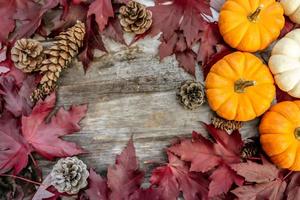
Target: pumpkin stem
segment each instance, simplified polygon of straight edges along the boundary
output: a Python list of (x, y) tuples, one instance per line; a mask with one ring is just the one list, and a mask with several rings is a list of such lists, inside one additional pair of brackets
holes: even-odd
[(300, 140), (300, 127), (299, 127), (297, 128), (296, 128), (294, 132), (295, 136), (296, 139)]
[(248, 17), (248, 18), (251, 22), (255, 22), (257, 20), (258, 16), (260, 13), (262, 9), (262, 6), (260, 6), (254, 11), (256, 12), (251, 13)]
[(234, 91), (238, 93), (243, 93), (245, 92), (245, 88), (252, 86), (256, 85), (255, 84), (255, 81), (251, 81), (239, 79), (240, 80), (235, 81), (234, 87)]

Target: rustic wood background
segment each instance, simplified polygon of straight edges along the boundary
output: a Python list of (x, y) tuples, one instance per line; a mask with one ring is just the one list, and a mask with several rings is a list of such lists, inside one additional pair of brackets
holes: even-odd
[[(164, 150), (176, 137), (190, 136), (193, 130), (200, 131), (200, 121), (209, 122), (212, 114), (207, 104), (194, 111), (185, 110), (176, 100), (176, 89), (182, 81), (193, 78), (179, 67), (175, 57), (169, 57), (160, 62), (157, 56), (158, 39), (148, 38), (131, 47), (112, 45), (112, 41), (107, 41), (109, 53), (105, 55), (99, 55), (85, 75), (81, 62), (75, 61), (69, 69), (64, 72), (60, 82), (57, 107), (62, 106), (68, 107), (72, 104), (82, 104), (89, 103), (87, 117), (81, 122), (82, 130), (75, 134), (66, 137), (67, 140), (75, 141), (90, 153), (80, 156), (90, 167), (94, 167), (99, 172), (103, 171), (114, 162), (116, 154), (120, 153), (132, 135), (141, 166), (149, 174), (153, 163), (166, 161)], [(256, 134), (256, 120), (243, 127), (242, 132), (245, 138)], [(40, 160), (39, 163), (45, 175), (50, 171), (54, 162)], [(199, 68), (197, 68), (197, 79), (202, 80)]]

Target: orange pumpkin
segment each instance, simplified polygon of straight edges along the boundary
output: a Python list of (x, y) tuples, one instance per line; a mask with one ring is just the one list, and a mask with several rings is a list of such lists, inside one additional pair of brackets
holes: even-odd
[(273, 0), (227, 0), (223, 6), (220, 12), (219, 21), (219, 26), (220, 32), (226, 42), (232, 47), (242, 51), (253, 52), (264, 49), (271, 43), (276, 40), (279, 35), (281, 30), (284, 26), (285, 21), (284, 16), (284, 11), (280, 3)]
[(261, 60), (255, 56), (249, 53), (235, 52), (226, 56), (215, 64), (211, 69), (206, 78), (206, 93), (209, 105), (220, 116), (228, 120), (245, 121), (251, 120), (261, 115), (270, 107), (275, 95), (275, 89), (273, 77), (267, 66), (263, 64)]
[(286, 168), (295, 171), (300, 171), (300, 101), (286, 101), (273, 106), (263, 117), (259, 127), (260, 136), (260, 140), (262, 147), (267, 154), (276, 165), (282, 168)]

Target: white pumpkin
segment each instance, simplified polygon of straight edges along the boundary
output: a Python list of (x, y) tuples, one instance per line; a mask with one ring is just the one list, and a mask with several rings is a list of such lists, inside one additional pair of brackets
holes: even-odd
[(291, 96), (295, 97), (300, 98), (300, 29), (295, 29), (289, 33), (284, 37), (277, 42), (272, 50), (271, 56), (269, 60), (269, 67), (275, 78), (276, 83), (281, 90), (288, 92)]
[(289, 16), (290, 19), (295, 23), (300, 24), (300, 0), (281, 0), (280, 2), (284, 10), (285, 15)]

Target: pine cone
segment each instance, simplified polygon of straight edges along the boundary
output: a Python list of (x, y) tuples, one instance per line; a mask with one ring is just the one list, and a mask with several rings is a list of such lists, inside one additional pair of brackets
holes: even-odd
[(26, 39), (22, 38), (24, 39), (17, 40), (14, 45), (11, 51), (11, 57), (15, 64), (17, 68), (18, 68), (23, 71), (23, 72), (28, 73), (38, 70), (40, 64), (42, 63), (43, 59), (43, 47), (41, 43), (35, 40), (31, 39)]
[(176, 96), (180, 103), (186, 108), (192, 110), (197, 108), (201, 106), (205, 101), (205, 94), (203, 86), (200, 82), (197, 82), (193, 80), (188, 80), (184, 82), (183, 82), (180, 87), (178, 87)]
[(246, 143), (242, 149), (241, 152), (241, 158), (246, 159), (253, 157), (256, 157), (254, 156), (258, 155), (260, 147), (259, 142), (253, 141)]
[(79, 190), (86, 187), (88, 183), (87, 184), (87, 179), (89, 176), (89, 172), (88, 172), (86, 164), (85, 164), (80, 160), (76, 157), (69, 157), (61, 159), (54, 165), (54, 166), (51, 172), (51, 175), (52, 179), (51, 183), (60, 193), (64, 193), (65, 192), (68, 194), (76, 194), (80, 191)]
[(124, 31), (128, 32), (132, 32), (136, 34), (142, 34), (144, 33), (151, 27), (152, 23), (152, 14), (150, 10), (147, 10), (145, 6), (139, 3), (134, 1), (130, 1), (127, 5), (122, 6), (119, 11), (120, 13), (119, 17), (121, 26), (122, 26)]
[(84, 23), (78, 21), (74, 26), (70, 28), (65, 32), (60, 33), (55, 39), (54, 45), (48, 49), (44, 51), (46, 58), (42, 63), (40, 70), (43, 75), (38, 87), (33, 93), (32, 98), (35, 101), (43, 98), (55, 90), (57, 86), (57, 82), (62, 70), (68, 66), (72, 60), (78, 53), (80, 47), (82, 47), (83, 41), (85, 34), (85, 27)]
[(231, 131), (240, 129), (242, 126), (242, 122), (232, 120), (228, 120), (221, 118), (217, 116), (213, 116), (211, 119), (211, 123), (212, 123), (214, 127), (225, 131)]

